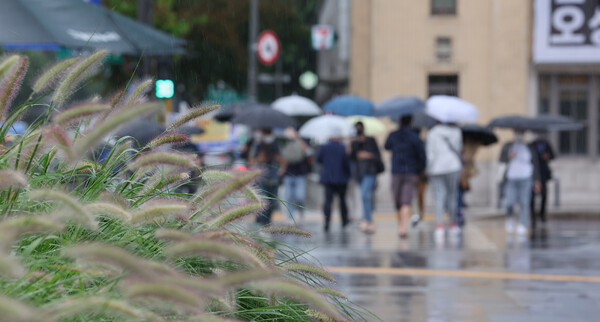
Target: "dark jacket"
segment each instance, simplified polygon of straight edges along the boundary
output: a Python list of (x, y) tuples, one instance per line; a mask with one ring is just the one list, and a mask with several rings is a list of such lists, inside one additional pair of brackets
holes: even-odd
[(385, 144), (385, 149), (392, 151), (392, 174), (418, 174), (424, 172), (427, 161), (423, 142), (413, 130), (409, 128), (401, 128), (389, 134)]
[[(357, 179), (361, 179), (365, 175), (377, 175), (377, 163), (381, 160), (381, 156), (379, 148), (376, 141), (373, 137), (366, 137), (365, 141), (361, 142), (357, 140), (352, 141), (351, 146), (351, 152), (350, 156), (353, 163), (354, 169), (354, 174)], [(373, 159), (363, 160), (359, 160), (357, 156), (359, 151), (364, 151), (372, 153), (375, 157)]]
[[(533, 151), (535, 151), (534, 157), (538, 159), (540, 170), (540, 176), (542, 182), (546, 182), (552, 179), (552, 172), (549, 166), (549, 162), (555, 158), (553, 149), (550, 144), (546, 140), (542, 139), (537, 139), (529, 143)], [(548, 160), (543, 159), (543, 154), (547, 154)]]
[(348, 182), (350, 174), (350, 168), (349, 159), (343, 143), (333, 141), (326, 144), (321, 147), (317, 156), (317, 160), (322, 166), (320, 177), (320, 182), (323, 184), (345, 184)]
[[(531, 155), (531, 160), (533, 167), (533, 181), (540, 181), (541, 179), (540, 165), (539, 160), (537, 156), (537, 152), (535, 150), (531, 145), (526, 145), (529, 147)], [(507, 142), (502, 148), (499, 161), (508, 164), (509, 160), (509, 153), (511, 146), (514, 142)], [(506, 180), (506, 172), (503, 179)]]

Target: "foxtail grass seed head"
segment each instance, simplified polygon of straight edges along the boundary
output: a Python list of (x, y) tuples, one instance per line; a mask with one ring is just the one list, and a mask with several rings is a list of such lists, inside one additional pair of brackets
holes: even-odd
[[(58, 191), (45, 189), (41, 189), (37, 190), (33, 190), (29, 192), (29, 196), (31, 199), (42, 200), (49, 200), (57, 202), (64, 206), (64, 208), (57, 210), (54, 215), (56, 215), (64, 220), (70, 220), (87, 227), (91, 229), (97, 229), (97, 223), (92, 215), (87, 211), (85, 207), (70, 195), (66, 193)], [(69, 210), (71, 211), (65, 211), (65, 208)]]
[(321, 278), (330, 282), (334, 283), (336, 282), (335, 278), (323, 269), (323, 268), (307, 264), (295, 263), (290, 263), (283, 266), (282, 267), (285, 271), (304, 274), (308, 274), (313, 276)]
[(184, 134), (171, 134), (167, 133), (159, 136), (154, 139), (150, 142), (148, 143), (146, 147), (150, 149), (158, 147), (166, 144), (181, 145), (186, 143), (189, 142), (189, 136), (188, 136)]
[(51, 87), (54, 86), (60, 77), (63, 76), (67, 69), (71, 67), (74, 64), (79, 61), (80, 57), (76, 57), (68, 59), (56, 63), (40, 76), (35, 82), (33, 86), (33, 93), (39, 93), (47, 90)]
[(2, 80), (4, 76), (14, 65), (19, 59), (21, 57), (18, 55), (9, 55), (11, 56), (4, 57), (0, 63), (0, 81)]
[(183, 153), (173, 152), (153, 152), (141, 156), (137, 158), (134, 162), (130, 163), (128, 167), (132, 170), (135, 170), (147, 167), (155, 167), (161, 165), (167, 165), (174, 166), (180, 168), (195, 168), (196, 164), (195, 163), (191, 156)]
[(276, 271), (267, 269), (259, 269), (257, 270), (246, 270), (239, 272), (230, 273), (226, 275), (219, 277), (218, 281), (227, 287), (237, 287), (246, 283), (255, 282), (259, 280), (266, 280), (276, 278), (280, 276)]
[(133, 90), (127, 99), (126, 104), (125, 102), (124, 106), (130, 106), (136, 104), (136, 102), (143, 101), (144, 96), (151, 90), (152, 86), (154, 83), (154, 79), (150, 78), (138, 84)]
[(27, 178), (22, 172), (11, 170), (6, 169), (4, 170), (0, 170), (0, 190), (12, 188), (13, 189), (21, 189), (26, 187), (28, 183)]
[(299, 236), (308, 238), (312, 237), (310, 233), (299, 228), (291, 226), (266, 226), (262, 228), (261, 229), (262, 232), (274, 234), (291, 235)]
[(14, 279), (20, 278), (24, 276), (26, 272), (24, 268), (16, 259), (16, 257), (2, 254), (0, 257), (0, 276), (8, 278), (16, 278)]
[[(199, 206), (200, 211), (205, 211), (207, 208), (215, 205), (228, 195), (233, 192), (244, 188), (251, 182), (257, 178), (261, 171), (251, 171), (249, 172), (245, 172), (233, 178), (227, 182), (210, 194), (206, 196), (201, 202)], [(193, 202), (198, 202), (198, 196), (193, 198)]]
[(0, 226), (1, 240), (5, 240), (4, 238), (14, 239), (24, 234), (34, 232), (54, 232), (61, 231), (66, 227), (52, 219), (45, 216), (19, 215), (21, 216), (15, 216), (4, 220), (0, 222)]
[(335, 320), (323, 313), (315, 310), (309, 309), (307, 309), (304, 313), (312, 320), (310, 321), (321, 322), (336, 322)]
[(342, 293), (336, 290), (329, 288), (324, 287), (320, 288), (317, 288), (316, 291), (321, 294), (344, 300), (348, 300), (348, 298)]
[(242, 218), (251, 214), (257, 213), (265, 207), (262, 203), (252, 203), (254, 204), (245, 205), (237, 207), (228, 211), (224, 214), (220, 216), (209, 222), (209, 227), (214, 228), (219, 228)]
[(48, 315), (56, 320), (61, 320), (73, 317), (77, 315), (84, 314), (90, 315), (93, 314), (101, 314), (124, 319), (146, 320), (147, 316), (144, 312), (136, 308), (129, 303), (123, 301), (98, 297), (88, 297), (86, 298), (70, 299), (54, 304), (47, 308)]
[(69, 150), (72, 146), (72, 142), (67, 133), (57, 125), (53, 125), (45, 128), (45, 135), (53, 142), (57, 144), (64, 150)]
[(43, 316), (40, 311), (33, 307), (20, 301), (1, 295), (0, 296), (0, 315), (3, 321), (39, 321), (43, 320)]
[(103, 263), (108, 263), (129, 272), (147, 278), (153, 278), (154, 275), (152, 274), (146, 261), (137, 257), (123, 249), (118, 247), (100, 243), (91, 243), (87, 244), (80, 244), (68, 247), (63, 250), (63, 255), (67, 257), (78, 259), (83, 259)]
[(107, 53), (106, 49), (95, 53), (77, 63), (61, 81), (52, 98), (52, 101), (58, 106), (62, 105), (75, 91), (77, 85), (89, 75), (91, 74), (95, 67), (99, 65)]
[(25, 56), (21, 56), (18, 60), (7, 73), (7, 77), (2, 86), (0, 90), (0, 107), (1, 111), (0, 119), (4, 119), (7, 115), (11, 104), (14, 99), (19, 91), (28, 68), (29, 64), (29, 59)]
[(167, 131), (171, 131), (179, 127), (189, 121), (193, 120), (206, 114), (219, 108), (220, 108), (220, 105), (211, 105), (213, 106), (199, 107), (193, 108), (185, 115), (178, 119), (172, 123), (167, 127)]
[(120, 126), (136, 117), (139, 117), (158, 109), (160, 106), (155, 103), (148, 103), (119, 110), (97, 124), (89, 131), (85, 133), (83, 138), (77, 140), (74, 145), (73, 150), (73, 161), (76, 161), (75, 158), (83, 156), (90, 150), (96, 147), (97, 144), (107, 135), (112, 131), (116, 130)]
[(91, 213), (98, 214), (103, 214), (127, 222), (131, 220), (132, 215), (124, 209), (118, 205), (107, 202), (98, 202), (91, 204), (85, 206)]
[(180, 230), (174, 229), (160, 228), (162, 229), (158, 229), (155, 233), (155, 237), (160, 240), (181, 241), (189, 241), (193, 240), (193, 237), (189, 234)]
[(62, 126), (66, 126), (71, 125), (80, 121), (85, 118), (89, 117), (101, 112), (106, 111), (110, 109), (110, 105), (104, 104), (84, 104), (75, 106), (57, 114), (53, 118), (54, 123)]
[(154, 298), (168, 301), (176, 305), (181, 305), (185, 308), (191, 308), (196, 309), (202, 307), (202, 302), (200, 298), (183, 288), (175, 285), (170, 285), (162, 283), (140, 283), (127, 287), (126, 292), (128, 298)]
[(171, 257), (204, 256), (208, 256), (225, 258), (240, 263), (260, 267), (264, 267), (264, 263), (254, 255), (242, 249), (242, 248), (233, 246), (218, 242), (208, 241), (184, 241), (170, 246), (165, 249), (166, 254)]
[(188, 208), (186, 205), (178, 204), (167, 204), (163, 205), (158, 205), (141, 210), (133, 214), (131, 218), (131, 223), (134, 224), (151, 223), (156, 221), (163, 220), (169, 217), (175, 217), (181, 214)]

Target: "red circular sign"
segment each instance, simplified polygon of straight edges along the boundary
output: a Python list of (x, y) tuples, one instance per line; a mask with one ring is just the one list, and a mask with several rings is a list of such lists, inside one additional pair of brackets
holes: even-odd
[(277, 59), (279, 55), (280, 51), (280, 44), (279, 40), (276, 35), (273, 31), (268, 30), (261, 33), (258, 38), (257, 43), (257, 52), (258, 58), (263, 64), (268, 65), (272, 65)]

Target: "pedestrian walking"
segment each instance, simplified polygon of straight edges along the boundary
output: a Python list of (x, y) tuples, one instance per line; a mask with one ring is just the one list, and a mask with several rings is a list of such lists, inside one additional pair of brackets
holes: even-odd
[(365, 135), (364, 124), (360, 121), (355, 123), (356, 137), (351, 143), (351, 147), (350, 156), (355, 168), (353, 172), (360, 187), (363, 213), (363, 218), (360, 225), (361, 232), (369, 233), (375, 233), (375, 228), (372, 217), (373, 207), (373, 197), (377, 174), (383, 171), (383, 165), (379, 148), (375, 139)]
[(251, 147), (249, 151), (249, 167), (257, 167), (264, 171), (258, 180), (258, 186), (267, 201), (267, 205), (261, 214), (258, 215), (256, 222), (260, 225), (267, 225), (271, 223), (272, 214), (276, 206), (277, 196), (277, 192), (279, 184), (279, 179), (286, 171), (287, 165), (286, 161), (282, 158), (271, 129), (263, 129), (255, 133), (255, 146)]
[(302, 218), (304, 210), (306, 195), (306, 176), (309, 172), (309, 169), (312, 162), (312, 150), (298, 134), (294, 128), (290, 127), (284, 133), (288, 141), (281, 150), (281, 155), (287, 164), (287, 168), (283, 178), (283, 182), (285, 194), (285, 200), (287, 204), (288, 210), (291, 220), (295, 222), (294, 215), (299, 213)]
[(514, 207), (518, 204), (519, 210), (519, 222), (516, 226), (516, 232), (520, 235), (526, 235), (529, 222), (529, 217), (532, 189), (539, 192), (540, 179), (539, 162), (535, 151), (531, 145), (526, 144), (524, 137), (524, 132), (520, 130), (515, 130), (515, 140), (504, 145), (501, 152), (500, 161), (507, 164), (504, 178), (505, 180), (504, 188), (506, 207), (506, 214), (507, 218), (505, 226), (507, 233), (513, 233), (515, 230), (515, 224), (513, 218)]
[[(542, 225), (546, 223), (547, 190), (547, 184), (552, 178), (552, 171), (549, 165), (550, 161), (554, 159), (555, 156), (552, 147), (548, 141), (540, 137), (538, 137), (530, 143), (531, 147), (534, 152), (534, 158), (537, 158), (540, 173), (539, 188), (539, 192), (532, 191), (531, 204), (530, 203), (531, 226), (532, 230), (536, 228), (537, 216), (542, 221)], [(540, 199), (540, 208), (538, 213), (536, 210), (536, 200), (539, 195)]]
[(415, 131), (411, 129), (412, 119), (411, 115), (401, 117), (400, 122), (400, 128), (389, 135), (385, 143), (385, 149), (392, 151), (392, 189), (398, 223), (398, 233), (401, 238), (406, 237), (411, 211), (411, 204), (417, 190), (418, 175), (425, 169), (426, 161), (426, 155), (423, 143)]
[(321, 147), (317, 156), (317, 160), (322, 166), (320, 177), (320, 183), (323, 184), (325, 191), (325, 197), (323, 209), (325, 220), (324, 228), (325, 232), (329, 231), (330, 225), (332, 206), (334, 195), (338, 196), (342, 222), (342, 228), (346, 226), (350, 223), (348, 216), (348, 211), (345, 198), (350, 172), (349, 158), (342, 140), (342, 130), (336, 127), (332, 129), (332, 136), (329, 142)]
[(461, 230), (457, 223), (456, 215), (458, 192), (458, 188), (462, 167), (461, 153), (462, 149), (462, 134), (461, 129), (453, 124), (438, 123), (428, 132), (426, 145), (427, 163), (427, 172), (429, 176), (430, 185), (433, 191), (436, 226), (434, 237), (438, 240), (442, 239), (445, 233), (443, 221), (444, 212), (448, 214), (450, 219), (448, 230), (453, 236), (460, 234)]

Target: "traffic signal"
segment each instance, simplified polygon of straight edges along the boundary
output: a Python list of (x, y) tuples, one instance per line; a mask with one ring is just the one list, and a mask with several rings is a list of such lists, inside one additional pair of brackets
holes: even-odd
[(172, 98), (174, 94), (174, 83), (172, 80), (166, 79), (162, 79), (160, 80), (156, 80), (155, 85), (155, 89), (156, 97), (159, 98)]

